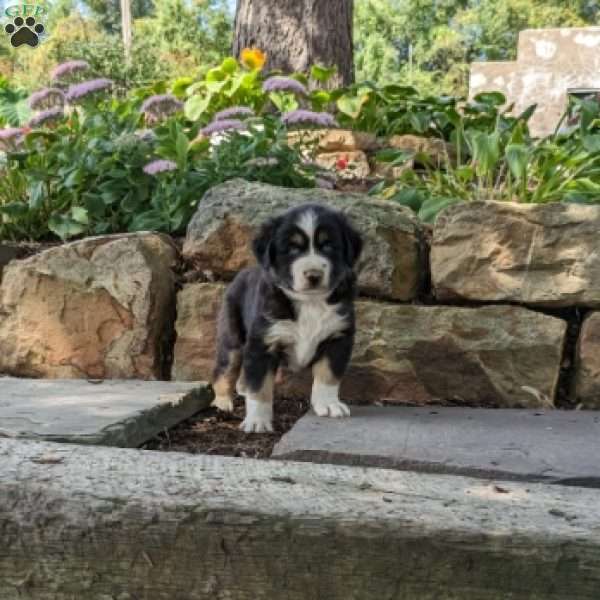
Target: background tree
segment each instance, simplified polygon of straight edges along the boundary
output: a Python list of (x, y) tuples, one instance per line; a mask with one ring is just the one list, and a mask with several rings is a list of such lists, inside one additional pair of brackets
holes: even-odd
[(435, 2), (428, 0), (355, 0), (355, 56), (358, 80), (369, 79), (380, 83), (393, 82), (412, 85), (425, 92), (465, 95), (468, 88), (469, 63), (475, 60), (512, 60), (516, 57), (518, 33), (525, 28), (572, 27), (599, 24), (600, 6), (596, 0), (501, 0), (439, 0)]
[(330, 85), (349, 84), (354, 80), (353, 63), (353, 0), (238, 0), (235, 22), (235, 33), (233, 51), (234, 56), (239, 56), (242, 49), (255, 46), (267, 54), (267, 69), (278, 70), (288, 73), (297, 71), (306, 72), (314, 64), (337, 67), (337, 73), (330, 81)]
[[(121, 27), (120, 6), (120, 0), (85, 0), (85, 3), (92, 11), (96, 21), (109, 33), (118, 33)], [(147, 16), (151, 14), (154, 4), (153, 0), (131, 0), (131, 10), (133, 19)]]
[(102, 17), (88, 10), (81, 10), (81, 3), (74, 0), (61, 0), (54, 3), (46, 18), (49, 34), (42, 44), (32, 52), (13, 48), (5, 37), (0, 43), (0, 75), (8, 77), (12, 83), (29, 90), (48, 84), (48, 75), (55, 64), (74, 58), (86, 60), (92, 66), (89, 75), (105, 76), (114, 80), (121, 89), (149, 83), (158, 79), (169, 79), (182, 75), (194, 76), (204, 68), (208, 68), (230, 52), (232, 33), (232, 16), (224, 0), (154, 0), (151, 6), (148, 1), (146, 17), (134, 18), (132, 56), (130, 64), (125, 63), (123, 45), (120, 32), (111, 33), (106, 25), (108, 21), (120, 19), (120, 13), (114, 7)]

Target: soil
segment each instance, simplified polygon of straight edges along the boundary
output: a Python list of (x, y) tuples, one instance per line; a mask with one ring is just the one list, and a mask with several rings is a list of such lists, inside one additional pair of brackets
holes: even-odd
[(250, 458), (270, 458), (274, 446), (279, 440), (309, 408), (308, 399), (304, 400), (279, 398), (274, 403), (274, 433), (256, 434), (247, 434), (238, 429), (244, 417), (244, 404), (242, 399), (236, 400), (234, 413), (230, 414), (211, 407), (154, 438), (142, 446), (143, 449), (217, 455)]

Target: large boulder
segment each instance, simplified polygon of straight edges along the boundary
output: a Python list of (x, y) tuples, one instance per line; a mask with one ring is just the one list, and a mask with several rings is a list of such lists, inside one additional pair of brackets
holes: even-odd
[(592, 312), (584, 321), (577, 344), (576, 357), (575, 390), (575, 400), (585, 408), (600, 409), (600, 312)]
[(136, 234), (90, 238), (53, 248), (22, 261), (14, 261), (5, 267), (0, 290), (0, 372), (19, 376), (57, 378), (123, 378), (156, 379), (164, 376), (163, 350), (171, 338), (174, 313), (174, 276), (171, 268), (177, 260), (177, 251), (167, 237), (141, 232)]
[[(397, 305), (372, 301), (358, 301), (357, 306), (357, 332), (351, 367), (343, 381), (342, 394), (345, 399), (357, 403), (387, 402), (421, 404), (456, 403), (475, 406), (527, 407), (551, 407), (554, 401), (566, 329), (565, 321), (523, 308), (507, 306), (470, 308)], [(201, 380), (210, 378), (214, 359), (214, 344), (217, 313), (224, 287), (218, 284), (190, 284), (179, 294), (174, 379)], [(284, 395), (305, 396), (310, 393), (310, 373), (287, 374), (279, 392)]]
[(452, 403), (475, 406), (522, 407), (552, 406), (554, 402), (566, 330), (566, 321), (523, 308), (510, 306), (491, 306), (476, 308), (465, 308), (445, 306), (402, 306), (366, 301), (358, 303), (356, 340), (351, 369), (344, 383), (347, 395), (357, 402), (379, 400), (420, 404), (437, 403)]
[(431, 268), (433, 284), (437, 298), (442, 301), (457, 300), (522, 303), (547, 307), (600, 306), (600, 256), (598, 241), (600, 226), (600, 206), (569, 204), (525, 205), (514, 203), (474, 202), (452, 206), (441, 213), (435, 223), (431, 253)]
[(423, 271), (422, 229), (412, 210), (387, 201), (378, 200), (363, 194), (316, 189), (290, 189), (236, 179), (213, 188), (206, 193), (189, 225), (183, 249), (185, 258), (203, 269), (212, 271), (223, 278), (231, 278), (237, 271), (255, 262), (251, 250), (251, 240), (259, 225), (268, 219), (294, 206), (309, 202), (323, 203), (338, 209), (347, 214), (364, 237), (364, 252), (357, 266), (360, 291), (368, 295), (402, 301), (411, 301), (419, 293)]

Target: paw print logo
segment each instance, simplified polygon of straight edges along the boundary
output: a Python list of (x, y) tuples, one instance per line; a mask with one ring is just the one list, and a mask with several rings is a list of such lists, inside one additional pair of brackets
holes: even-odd
[(5, 26), (5, 30), (6, 34), (10, 35), (10, 42), (13, 47), (18, 47), (25, 44), (35, 48), (39, 43), (39, 37), (44, 33), (45, 29), (43, 24), (37, 23), (34, 17), (30, 16), (24, 19), (20, 16), (16, 16), (13, 21)]

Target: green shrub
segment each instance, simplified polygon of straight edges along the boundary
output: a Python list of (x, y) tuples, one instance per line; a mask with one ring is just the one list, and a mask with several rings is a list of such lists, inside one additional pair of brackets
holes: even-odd
[[(451, 106), (437, 119), (452, 124), (449, 149), (440, 164), (434, 164), (431, 158), (398, 151), (388, 151), (380, 154), (380, 160), (398, 166), (416, 157), (424, 167), (420, 172), (409, 168), (392, 186), (381, 184), (371, 191), (411, 208), (425, 221), (432, 222), (440, 211), (450, 204), (478, 200), (513, 201), (525, 203), (567, 202), (586, 203), (597, 203), (600, 197), (600, 104), (593, 100), (575, 100), (553, 135), (537, 140), (530, 138), (527, 124), (535, 108), (531, 107), (521, 115), (514, 117), (509, 114), (511, 107), (501, 109), (506, 100), (500, 93), (485, 93), (478, 96), (459, 112)], [(444, 138), (447, 132), (440, 128), (437, 137)], [(567, 120), (577, 123), (573, 126), (563, 127)]]
[[(83, 95), (71, 94), (74, 103), (63, 117), (59, 107), (59, 117), (34, 129), (4, 129), (6, 140), (0, 140), (6, 153), (0, 185), (0, 239), (42, 239), (53, 237), (64, 239), (85, 235), (150, 229), (178, 234), (183, 232), (204, 192), (212, 186), (235, 177), (294, 187), (314, 185), (314, 167), (306, 164), (299, 150), (287, 145), (287, 129), (277, 115), (252, 116), (243, 122), (242, 131), (227, 131), (218, 136), (199, 135), (200, 123), (187, 120), (180, 109), (182, 105), (174, 96), (164, 95), (166, 84), (159, 82), (151, 87), (136, 90), (126, 99), (118, 99), (105, 94), (106, 80), (79, 83)], [(99, 91), (91, 93), (87, 89), (99, 86)]]

